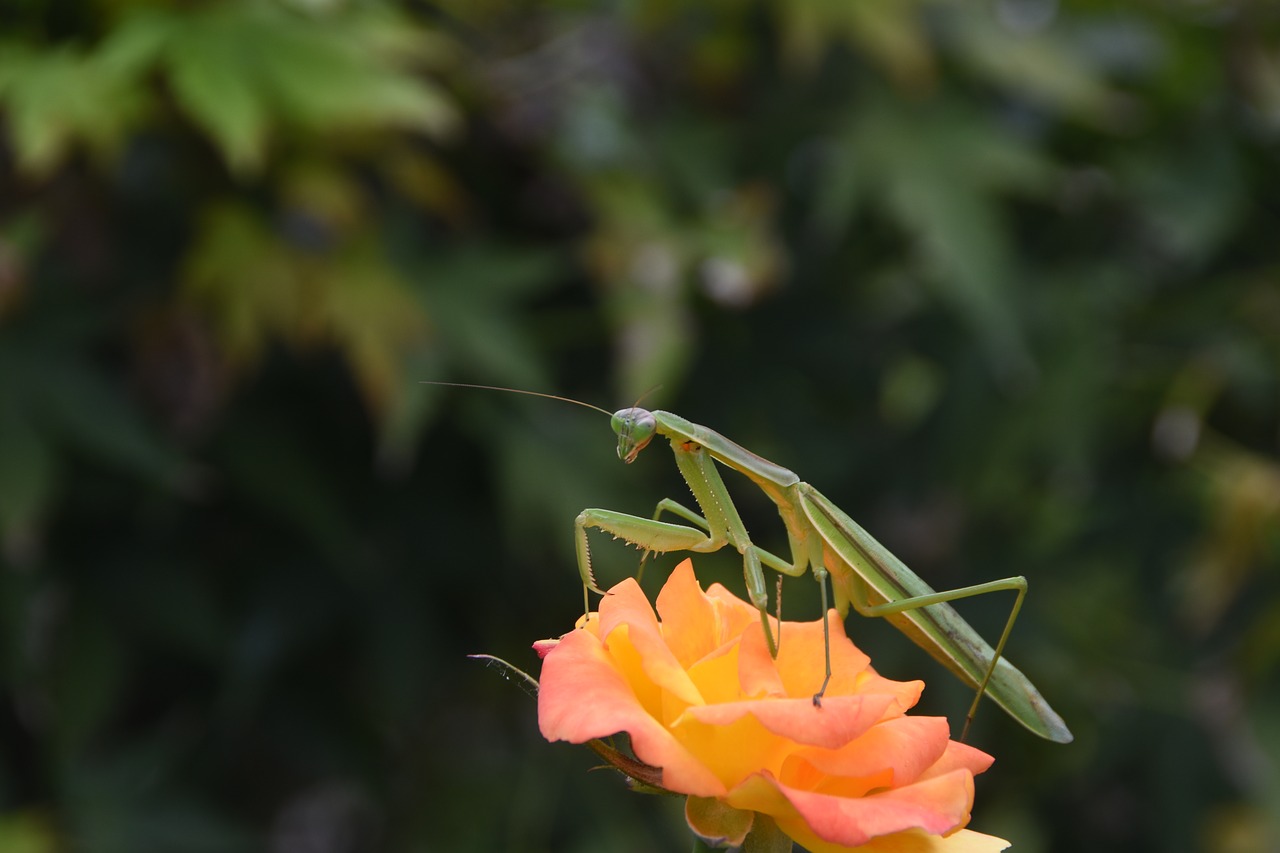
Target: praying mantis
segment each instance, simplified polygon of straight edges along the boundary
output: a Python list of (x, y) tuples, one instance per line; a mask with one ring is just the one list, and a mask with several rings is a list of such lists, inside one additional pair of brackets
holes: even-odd
[[(900, 560), (820, 492), (791, 471), (744, 448), (715, 431), (668, 412), (633, 406), (611, 414), (619, 460), (630, 465), (655, 437), (668, 438), (680, 473), (692, 492), (701, 514), (671, 499), (660, 500), (651, 518), (601, 508), (584, 509), (575, 520), (575, 545), (579, 571), (586, 588), (601, 594), (592, 574), (587, 530), (599, 529), (649, 552), (713, 552), (730, 545), (742, 555), (749, 599), (758, 610), (770, 653), (778, 653), (770, 623), (764, 566), (793, 578), (811, 571), (821, 587), (827, 674), (813, 701), (818, 708), (831, 676), (827, 587), (830, 581), (838, 614), (843, 618), (851, 607), (862, 616), (884, 618), (976, 692), (960, 736), (963, 741), (984, 694), (1031, 732), (1056, 743), (1070, 743), (1074, 736), (1025, 675), (1001, 655), (1027, 592), (1026, 578), (1018, 576), (940, 592), (933, 590)], [(717, 467), (731, 468), (751, 480), (775, 505), (786, 529), (791, 557), (789, 561), (753, 544)], [(994, 650), (947, 602), (997, 591), (1016, 591), (1016, 599)], [(457, 383), (432, 383), (507, 391), (575, 403), (609, 415), (607, 411), (580, 401), (537, 392)], [(662, 514), (670, 514), (688, 523), (662, 521)]]

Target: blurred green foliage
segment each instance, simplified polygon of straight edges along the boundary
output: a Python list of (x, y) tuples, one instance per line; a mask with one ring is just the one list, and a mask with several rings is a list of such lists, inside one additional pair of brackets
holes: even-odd
[[(940, 588), (1025, 573), (1032, 589), (1010, 653), (1073, 726), (1073, 746), (1042, 744), (988, 709), (972, 740), (998, 759), (979, 784), (974, 828), (1011, 837), (1019, 850), (1273, 851), (1280, 848), (1280, 207), (1280, 8), (1265, 2), (843, 1), (590, 2), (302, 0), (2, 0), (0, 41), (0, 851), (643, 851), (686, 847), (678, 804), (629, 795), (582, 750), (542, 743), (528, 697), (463, 655), (487, 651), (537, 671), (528, 643), (569, 629), (582, 605), (570, 544), (571, 518), (589, 504), (642, 513), (684, 488), (661, 449), (622, 470), (601, 417), (548, 401), (422, 385), (419, 380), (478, 382), (565, 393), (604, 406), (645, 399), (713, 427), (814, 482)], [(963, 714), (964, 690), (891, 630), (852, 617), (848, 630), (889, 676), (926, 679), (932, 712)], [(782, 533), (768, 506), (741, 489), (748, 524), (767, 545)], [(980, 600), (961, 608), (986, 632), (997, 631), (1008, 602)], [(788, 616), (817, 615), (812, 583), (786, 585)], [(606, 579), (634, 571), (635, 552), (598, 545)], [(700, 560), (699, 573), (742, 589), (733, 558)]]

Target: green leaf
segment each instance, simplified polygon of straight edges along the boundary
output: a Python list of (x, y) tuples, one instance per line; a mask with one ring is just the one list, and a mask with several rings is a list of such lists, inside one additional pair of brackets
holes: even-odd
[(182, 299), (208, 318), (221, 348), (234, 365), (253, 364), (274, 335), (294, 337), (300, 286), (295, 262), (286, 248), (275, 240), (255, 211), (246, 205), (234, 203), (211, 203), (206, 206), (197, 241), (189, 250), (182, 273)]
[(1088, 63), (1089, 51), (1073, 49), (1051, 32), (1015, 33), (1000, 26), (986, 6), (972, 7), (959, 6), (950, 20), (960, 55), (974, 72), (1003, 87), (1041, 104), (1071, 112), (1087, 118), (1105, 119), (1114, 105), (1112, 92), (1099, 71)]
[(905, 0), (890, 3), (848, 2), (841, 0), (780, 0), (775, 4), (781, 27), (784, 51), (793, 65), (814, 67), (833, 42), (842, 41), (863, 51), (900, 81), (906, 83), (922, 83), (932, 72), (932, 53), (916, 3)]
[(261, 80), (281, 110), (290, 117), (311, 127), (352, 126), (387, 123), (399, 124), (438, 134), (453, 130), (457, 116), (438, 91), (398, 71), (380, 66), (359, 44), (338, 36), (332, 29), (316, 30), (299, 29), (264, 31), (258, 34), (266, 51), (261, 57)]
[(170, 81), (180, 105), (218, 144), (232, 169), (244, 173), (260, 168), (264, 159), (270, 109), (255, 73), (257, 63), (261, 61), (250, 39), (246, 45), (233, 27), (206, 25), (179, 31), (167, 50)]
[(47, 175), (67, 156), (76, 142), (84, 141), (96, 153), (107, 153), (115, 148), (145, 108), (144, 92), (132, 77), (69, 46), (39, 52), (19, 51), (9, 58), (9, 67), (0, 76), (0, 93), (6, 101), (10, 133), (20, 169), (37, 177)]
[(338, 345), (348, 362), (371, 408), (380, 414), (403, 385), (405, 356), (426, 344), (427, 318), (421, 305), (375, 243), (363, 241), (313, 272), (320, 287), (314, 295), (316, 320), (324, 326), (324, 335)]
[(448, 135), (458, 126), (458, 116), (449, 99), (433, 84), (392, 64), (409, 54), (403, 43), (407, 36), (388, 37), (385, 23), (376, 14), (367, 20), (357, 14), (340, 26), (333, 20), (314, 21), (256, 5), (226, 5), (198, 14), (184, 14), (181, 27), (175, 27), (165, 52), (171, 83), (181, 106), (217, 143), (233, 169), (243, 174), (262, 169), (268, 137), (276, 127), (294, 124), (312, 132), (392, 126), (416, 128), (435, 135)]
[(166, 44), (181, 26), (180, 20), (153, 9), (144, 9), (128, 16), (108, 34), (96, 52), (96, 63), (102, 68), (123, 76), (135, 76), (147, 72), (161, 58)]

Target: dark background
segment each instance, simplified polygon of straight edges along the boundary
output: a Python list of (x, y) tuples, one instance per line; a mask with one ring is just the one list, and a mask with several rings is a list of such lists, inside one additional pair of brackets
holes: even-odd
[[(1075, 730), (1070, 747), (1038, 741), (987, 703), (970, 740), (997, 758), (979, 783), (973, 828), (1009, 837), (1018, 851), (1274, 851), (1280, 848), (1280, 594), (1280, 10), (1266, 2), (894, 2), (478, 2), (3, 0), (0, 28), (0, 851), (639, 851), (688, 849), (679, 803), (631, 794), (584, 749), (541, 741), (530, 697), (465, 654), (491, 652), (537, 674), (530, 642), (566, 631), (582, 610), (570, 525), (587, 505), (647, 514), (660, 497), (686, 495), (667, 450), (656, 446), (624, 469), (603, 415), (553, 401), (423, 385), (422, 380), (486, 383), (565, 394), (613, 410), (640, 398), (716, 429), (815, 484), (940, 589), (1023, 573), (1031, 590), (1008, 651)], [(891, 629), (851, 616), (847, 629), (887, 676), (927, 679), (924, 710), (961, 719), (967, 691)], [(742, 478), (730, 477), (750, 529), (766, 548), (784, 547), (777, 517)], [(1011, 601), (998, 594), (961, 603), (966, 618), (994, 638)], [(601, 536), (593, 544), (606, 583), (635, 571), (636, 553)], [(743, 592), (738, 560), (723, 554), (698, 560), (699, 575)], [(789, 618), (816, 617), (815, 585), (802, 578), (784, 587)], [(667, 556), (645, 578), (653, 590), (677, 558)]]

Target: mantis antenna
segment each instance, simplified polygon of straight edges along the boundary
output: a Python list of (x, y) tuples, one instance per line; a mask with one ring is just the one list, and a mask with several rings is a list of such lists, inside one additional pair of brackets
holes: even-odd
[(500, 386), (442, 381), (422, 380), (420, 384), (499, 391), (519, 394), (555, 400), (575, 404), (610, 416), (614, 414), (601, 408), (585, 402), (562, 396), (552, 394)]

